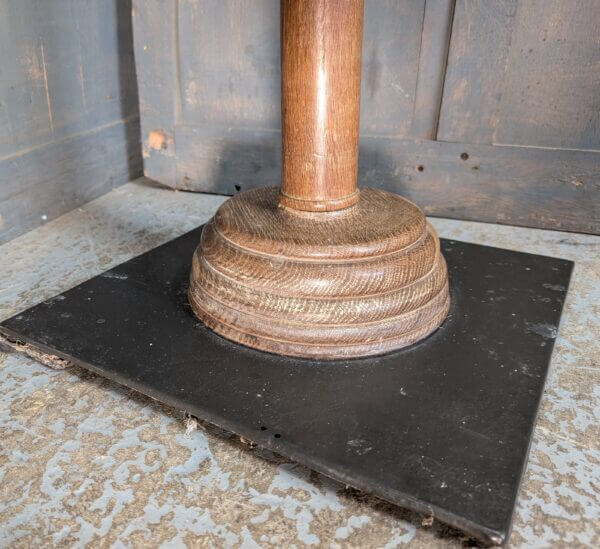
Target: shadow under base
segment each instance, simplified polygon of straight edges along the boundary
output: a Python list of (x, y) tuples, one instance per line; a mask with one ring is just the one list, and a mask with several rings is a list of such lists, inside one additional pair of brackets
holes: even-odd
[(398, 505), (434, 517), (490, 545), (504, 543), (508, 537), (513, 512), (572, 269), (570, 261), (441, 239), (442, 250), (449, 268), (452, 304), (448, 318), (434, 334), (416, 345), (389, 354), (361, 359), (321, 361), (284, 357), (253, 350), (221, 338), (202, 325), (191, 312), (186, 297), (191, 257), (200, 237), (201, 227), (116, 267), (1, 323), (0, 333), (9, 340), (67, 360), (257, 443), (337, 480)]

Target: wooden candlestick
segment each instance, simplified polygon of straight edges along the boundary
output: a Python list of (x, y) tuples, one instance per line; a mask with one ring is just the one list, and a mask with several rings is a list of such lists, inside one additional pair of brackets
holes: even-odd
[(282, 0), (282, 114), (283, 164), (281, 189), (267, 187), (240, 193), (223, 204), (203, 230), (201, 241), (194, 255), (188, 295), (195, 314), (212, 330), (237, 342), (270, 352), (306, 357), (331, 359), (379, 354), (409, 345), (427, 336), (443, 322), (449, 308), (447, 271), (437, 236), (418, 207), (395, 194), (368, 188), (357, 190), (358, 132), (363, 1), (359, 0)]

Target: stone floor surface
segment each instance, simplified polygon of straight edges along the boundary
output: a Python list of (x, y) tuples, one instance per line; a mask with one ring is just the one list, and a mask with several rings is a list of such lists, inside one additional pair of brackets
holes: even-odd
[[(469, 543), (456, 532), (348, 488), (268, 452), (248, 448), (232, 437), (185, 419), (182, 411), (171, 409), (76, 367), (56, 371), (16, 353), (0, 353), (0, 546), (5, 547), (282, 547), (459, 547)], [(442, 237), (570, 259), (576, 262), (523, 485), (520, 492), (509, 547), (600, 547), (600, 237), (440, 219), (431, 220)], [(206, 221), (225, 197), (171, 191), (142, 178), (117, 189), (100, 198), (0, 247), (0, 319), (5, 319), (191, 229)]]

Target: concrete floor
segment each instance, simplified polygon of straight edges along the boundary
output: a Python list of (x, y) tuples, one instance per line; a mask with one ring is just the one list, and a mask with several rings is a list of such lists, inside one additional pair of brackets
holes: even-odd
[[(13, 547), (66, 546), (134, 547), (138, 546), (297, 547), (320, 544), (329, 547), (457, 547), (466, 541), (437, 522), (423, 526), (420, 517), (365, 496), (267, 452), (248, 449), (234, 439), (190, 423), (188, 433), (182, 412), (171, 409), (75, 367), (57, 372), (16, 353), (0, 354), (0, 545)], [(526, 472), (517, 505), (510, 547), (600, 547), (600, 237), (437, 219), (432, 220), (440, 236), (574, 260), (576, 264)], [(224, 197), (170, 191), (142, 179), (119, 188), (98, 199), (0, 247), (0, 319), (4, 319), (201, 224), (209, 218)]]

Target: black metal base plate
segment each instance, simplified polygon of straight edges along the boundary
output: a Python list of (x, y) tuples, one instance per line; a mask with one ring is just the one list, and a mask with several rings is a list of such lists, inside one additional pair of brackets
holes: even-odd
[(340, 481), (404, 507), (433, 516), (489, 544), (503, 543), (509, 534), (511, 518), (573, 264), (568, 261), (453, 241), (441, 240), (451, 278), (452, 307), (449, 317), (438, 331), (419, 344), (392, 354), (364, 359), (323, 362), (282, 357), (256, 351), (224, 340), (197, 322), (185, 300), (191, 258), (201, 232), (201, 227), (5, 321), (0, 327), (2, 334), (59, 356), (258, 443)]

